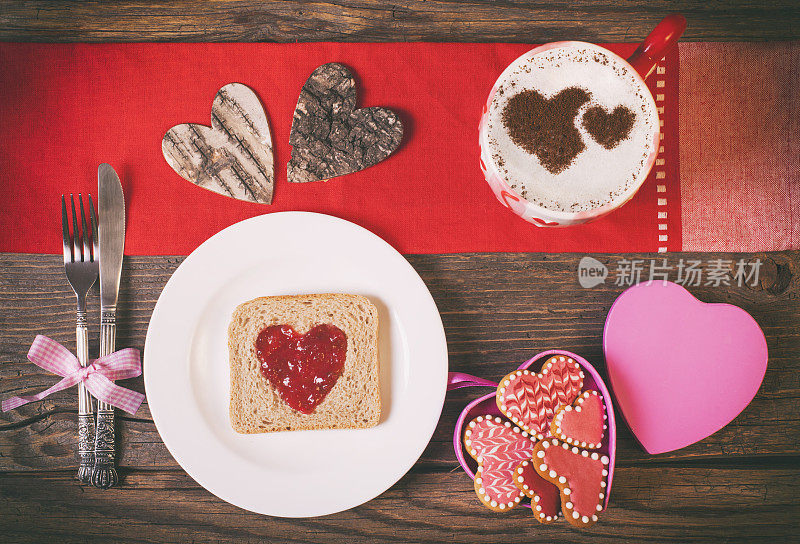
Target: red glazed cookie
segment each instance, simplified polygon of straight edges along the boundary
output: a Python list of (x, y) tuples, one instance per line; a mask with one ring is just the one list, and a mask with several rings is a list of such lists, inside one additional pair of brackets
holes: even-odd
[(587, 527), (592, 525), (598, 520), (598, 513), (602, 511), (607, 484), (609, 458), (605, 455), (580, 449), (554, 438), (548, 438), (536, 443), (532, 460), (535, 469), (544, 479), (558, 486), (560, 490), (562, 511), (567, 521), (578, 527)]
[(501, 380), (496, 396), (496, 401), (501, 412), (524, 430), (539, 439), (550, 434), (549, 424), (559, 409), (572, 403), (577, 397), (583, 386), (584, 373), (576, 361), (568, 356), (553, 356), (547, 360), (538, 374), (525, 370), (518, 370), (508, 375)]
[(607, 426), (605, 422), (606, 418), (605, 409), (602, 397), (595, 391), (584, 391), (571, 406), (566, 406), (555, 415), (550, 427), (551, 435), (569, 444), (583, 448), (596, 449), (600, 447)]
[(531, 460), (525, 460), (516, 469), (514, 482), (523, 493), (531, 499), (531, 507), (536, 520), (542, 523), (549, 523), (558, 519), (560, 510), (560, 496), (559, 489), (539, 475), (534, 468)]
[(515, 468), (523, 461), (531, 458), (534, 444), (527, 433), (500, 418), (487, 415), (479, 417), (470, 422), (464, 436), (464, 444), (467, 451), (479, 464), (474, 483), (475, 490), (484, 506), (494, 511), (507, 511), (518, 505), (523, 495), (521, 490), (514, 483)]

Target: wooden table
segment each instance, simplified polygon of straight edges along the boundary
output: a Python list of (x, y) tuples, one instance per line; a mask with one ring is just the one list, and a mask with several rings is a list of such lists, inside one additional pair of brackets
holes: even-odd
[[(757, 541), (778, 542), (799, 541), (800, 423), (800, 251), (753, 254), (669, 254), (670, 265), (682, 259), (761, 259), (764, 265), (757, 286), (700, 286), (689, 289), (703, 301), (735, 303), (750, 312), (764, 329), (770, 352), (769, 368), (757, 397), (735, 421), (706, 440), (675, 453), (647, 456), (620, 422), (617, 466), (610, 508), (594, 528), (579, 531), (562, 523), (541, 527), (523, 508), (501, 516), (479, 506), (470, 481), (457, 466), (450, 438), (458, 412), (477, 392), (463, 389), (448, 394), (439, 426), (418, 464), (388, 492), (362, 506), (336, 515), (304, 520), (285, 520), (251, 514), (223, 502), (201, 488), (176, 464), (158, 437), (146, 403), (135, 417), (118, 416), (120, 486), (104, 492), (75, 482), (75, 391), (63, 392), (0, 417), (0, 542), (237, 542), (285, 541), (312, 542), (497, 542), (507, 540), (559, 542), (684, 541), (707, 542)], [(705, 2), (556, 1), (545, 3), (367, 2), (125, 2), (109, 4), (34, 1), (22, 3), (0, 2), (0, 40), (45, 41), (198, 40), (339, 40), (544, 41), (568, 37), (602, 41), (639, 41), (667, 10), (681, 10), (689, 18), (688, 40), (797, 39), (799, 14), (794, 1), (772, 2), (764, 9), (759, 2), (737, 1), (724, 10)], [(578, 254), (502, 254), (407, 255), (428, 286), (440, 309), (447, 335), (451, 369), (496, 379), (542, 349), (565, 348), (580, 354), (604, 371), (601, 344), (602, 323), (613, 299), (624, 289), (612, 281), (587, 290), (577, 285)], [(0, 392), (2, 396), (46, 388), (54, 379), (24, 360), (35, 333), (45, 333), (74, 350), (74, 301), (64, 277), (60, 255), (0, 254)], [(148, 321), (158, 295), (183, 257), (126, 257), (120, 299), (117, 345), (143, 348)], [(593, 255), (613, 267), (620, 258), (652, 260), (654, 254)], [(92, 323), (90, 352), (97, 353), (98, 323)], [(97, 315), (97, 290), (90, 295), (89, 315)], [(141, 378), (126, 385), (143, 391)]]

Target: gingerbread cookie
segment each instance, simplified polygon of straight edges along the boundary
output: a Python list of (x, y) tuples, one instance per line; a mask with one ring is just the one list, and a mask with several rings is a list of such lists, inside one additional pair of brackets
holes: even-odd
[(602, 511), (607, 485), (609, 458), (596, 452), (590, 452), (560, 441), (556, 438), (545, 438), (535, 445), (532, 461), (535, 470), (546, 480), (556, 485), (560, 490), (562, 512), (569, 523), (578, 527), (587, 527), (592, 525), (598, 520), (598, 513)]
[(600, 447), (607, 426), (605, 422), (606, 418), (604, 403), (601, 396), (595, 391), (589, 391), (583, 392), (572, 405), (565, 407), (556, 414), (550, 425), (551, 434), (569, 444), (590, 449), (596, 449)]
[(539, 475), (536, 471), (531, 460), (525, 460), (516, 468), (514, 481), (517, 486), (525, 495), (531, 499), (531, 506), (535, 519), (541, 523), (549, 523), (558, 519), (560, 510), (560, 496), (559, 489)]
[(507, 511), (518, 505), (523, 495), (522, 491), (514, 483), (515, 468), (523, 461), (531, 458), (534, 445), (527, 432), (498, 417), (488, 415), (478, 417), (469, 423), (464, 436), (464, 444), (467, 451), (479, 464), (474, 483), (475, 490), (484, 506), (494, 511)]
[(496, 401), (501, 412), (524, 430), (539, 439), (550, 434), (549, 424), (558, 410), (571, 404), (578, 396), (583, 386), (584, 374), (579, 365), (573, 358), (558, 355), (551, 357), (547, 360), (538, 374), (525, 370), (518, 370), (504, 377), (501, 381), (496, 394)]

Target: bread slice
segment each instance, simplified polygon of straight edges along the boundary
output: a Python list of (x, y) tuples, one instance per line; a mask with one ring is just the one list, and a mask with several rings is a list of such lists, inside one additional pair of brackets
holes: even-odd
[[(230, 417), (232, 428), (239, 433), (257, 433), (312, 429), (367, 428), (378, 424), (381, 413), (377, 340), (378, 330), (378, 313), (376, 308), (366, 297), (347, 294), (314, 294), (294, 296), (274, 296), (257, 298), (239, 305), (234, 312), (229, 327), (229, 347), (231, 388)], [(347, 349), (343, 372), (327, 395), (311, 414), (304, 414), (293, 409), (281, 399), (278, 392), (261, 372), (255, 345), (259, 333), (268, 325), (291, 325), (299, 333), (304, 334), (317, 324), (331, 324), (341, 329), (347, 336)]]

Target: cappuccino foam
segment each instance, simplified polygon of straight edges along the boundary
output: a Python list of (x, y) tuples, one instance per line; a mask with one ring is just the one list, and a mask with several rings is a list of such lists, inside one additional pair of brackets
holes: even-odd
[[(578, 212), (592, 210), (624, 199), (639, 186), (648, 172), (648, 160), (656, 144), (655, 135), (659, 130), (658, 114), (649, 90), (629, 65), (597, 46), (566, 46), (547, 50), (516, 61), (505, 75), (494, 96), (489, 112), (487, 128), (487, 143), (495, 165), (508, 184), (525, 199), (547, 209), (566, 212)], [(566, 167), (556, 173), (544, 166), (537, 156), (514, 142), (503, 122), (503, 113), (509, 100), (523, 91), (534, 90), (548, 99), (571, 87), (583, 88), (590, 96), (580, 108), (573, 122), (586, 147)], [(583, 117), (587, 110), (600, 106), (609, 113), (621, 105), (635, 115), (629, 134), (610, 149), (595, 140), (584, 127)]]

